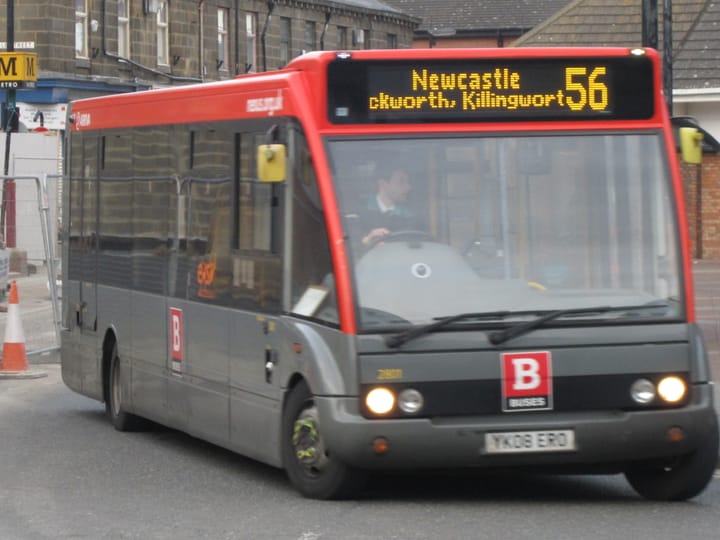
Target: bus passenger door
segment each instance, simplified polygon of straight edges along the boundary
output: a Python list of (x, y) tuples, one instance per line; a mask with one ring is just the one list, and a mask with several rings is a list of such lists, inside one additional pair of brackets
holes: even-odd
[(259, 146), (265, 143), (265, 131), (258, 133), (245, 133), (240, 135), (236, 154), (236, 217), (228, 287), (234, 309), (230, 342), (230, 434), (232, 446), (243, 453), (267, 461), (274, 461), (270, 454), (277, 446), (275, 427), (278, 421), (281, 395), (278, 381), (269, 376), (265, 366), (277, 360), (276, 328), (281, 309), (281, 296), (283, 276), (282, 238), (285, 208), (285, 184), (281, 181), (268, 182), (259, 178), (257, 163)]
[(93, 136), (77, 137), (72, 140), (71, 151), (68, 238), (68, 264), (66, 285), (63, 296), (65, 325), (73, 334), (72, 340), (68, 340), (63, 369), (65, 379), (82, 392), (102, 400), (102, 390), (99, 348), (97, 336), (97, 287), (96, 283), (97, 255), (98, 192), (97, 185), (98, 138)]
[(83, 254), (82, 261), (80, 295), (80, 301), (77, 311), (77, 322), (82, 332), (94, 336), (97, 331), (97, 286), (98, 224), (98, 147), (96, 138), (87, 138), (84, 144), (84, 162), (82, 194), (82, 224), (81, 241)]

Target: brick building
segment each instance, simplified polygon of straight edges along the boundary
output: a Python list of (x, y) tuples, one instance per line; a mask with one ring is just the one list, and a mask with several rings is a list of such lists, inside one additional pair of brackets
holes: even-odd
[[(38, 54), (39, 76), (36, 89), (18, 91), (17, 102), (50, 105), (99, 94), (133, 91), (151, 87), (230, 78), (242, 73), (277, 69), (304, 51), (323, 49), (400, 48), (410, 47), (417, 19), (376, 0), (66, 0), (15, 0), (14, 31), (16, 50), (28, 50)], [(0, 0), (0, 36), (6, 27), (7, 0)]]
[[(12, 138), (11, 157), (5, 165), (11, 175), (63, 174), (61, 144), (67, 105), (72, 100), (106, 94), (129, 92), (159, 87), (233, 78), (244, 73), (278, 69), (304, 51), (325, 49), (410, 48), (417, 19), (376, 0), (13, 0), (12, 32), (15, 51), (37, 53), (38, 78), (34, 88), (22, 88), (14, 91), (20, 131), (34, 132), (40, 127), (50, 129), (49, 133), (22, 133)], [(30, 182), (20, 182), (7, 191), (8, 217), (0, 232), (0, 247), (18, 248), (27, 252), (28, 259), (39, 260), (44, 257), (39, 226), (34, 234), (31, 225), (37, 221), (34, 187)], [(7, 49), (8, 0), (0, 0), (0, 50)], [(38, 138), (47, 144), (46, 135), (57, 141), (46, 154), (38, 155)], [(8, 92), (0, 88), (0, 105), (12, 104)], [(59, 201), (62, 183), (50, 192), (52, 201)], [(2, 137), (0, 155), (5, 155), (4, 146), (11, 138)]]

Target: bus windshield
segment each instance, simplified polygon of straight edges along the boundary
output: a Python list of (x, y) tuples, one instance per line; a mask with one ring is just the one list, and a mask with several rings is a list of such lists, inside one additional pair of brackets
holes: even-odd
[[(678, 317), (681, 306), (680, 267), (670, 181), (660, 132), (641, 132), (487, 135), (404, 138), (332, 138), (327, 143), (354, 279), (360, 331), (387, 326), (427, 323), (463, 313), (516, 312), (520, 318), (552, 310), (581, 310), (573, 319), (601, 320), (627, 316), (636, 320)], [(664, 308), (643, 310), (583, 312), (581, 308), (596, 306), (641, 306), (647, 304)]]

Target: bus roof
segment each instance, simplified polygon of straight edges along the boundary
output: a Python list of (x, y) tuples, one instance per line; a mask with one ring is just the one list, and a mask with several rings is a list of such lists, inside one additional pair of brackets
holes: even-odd
[[(659, 62), (657, 52), (651, 49), (580, 47), (553, 47), (549, 48), (449, 49), (391, 49), (348, 51), (320, 51), (308, 53), (293, 60), (284, 68), (276, 71), (241, 75), (231, 80), (203, 83), (85, 99), (73, 102), (69, 108), (69, 130), (77, 131), (118, 128), (138, 126), (204, 122), (245, 118), (261, 118), (311, 114), (319, 127), (347, 123), (373, 123), (371, 115), (358, 121), (334, 121), (330, 112), (334, 95), (328, 95), (328, 65), (345, 62), (381, 65), (385, 63), (404, 62), (406, 66), (421, 65), (442, 65), (447, 61), (462, 67), (463, 62), (528, 61), (528, 65), (562, 59), (620, 58), (635, 56), (648, 56), (654, 68), (652, 88), (660, 88)], [(397, 120), (380, 115), (381, 123), (402, 123), (409, 117), (414, 122), (423, 121), (448, 122), (477, 120), (477, 118), (462, 119), (456, 114), (433, 118), (429, 115), (419, 117), (397, 115)], [(357, 99), (367, 100), (366, 94), (358, 94)]]

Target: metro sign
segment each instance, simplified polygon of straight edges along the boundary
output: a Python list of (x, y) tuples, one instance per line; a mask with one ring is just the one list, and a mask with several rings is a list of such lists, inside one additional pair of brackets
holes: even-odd
[(514, 352), (501, 354), (502, 386), (502, 411), (509, 412), (536, 410), (549, 410), (553, 408), (552, 397), (553, 393), (551, 355), (549, 351), (535, 351), (533, 352)]
[(0, 52), (0, 81), (3, 87), (22, 87), (21, 83), (36, 82), (38, 73), (37, 74), (37, 53), (14, 52)]

